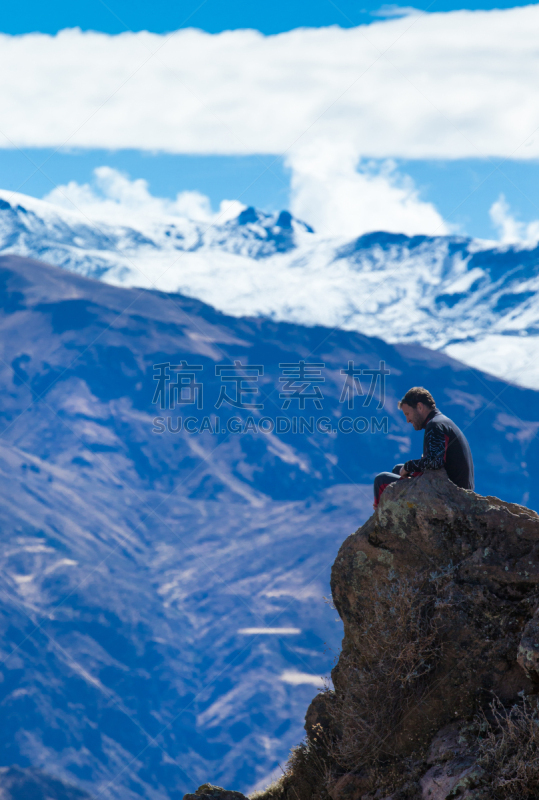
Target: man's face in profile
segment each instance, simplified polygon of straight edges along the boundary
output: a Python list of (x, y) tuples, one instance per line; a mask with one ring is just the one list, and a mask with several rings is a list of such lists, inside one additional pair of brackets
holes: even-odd
[(425, 419), (431, 409), (429, 409), (422, 403), (420, 401), (415, 409), (404, 403), (400, 406), (405, 416), (408, 423), (412, 424), (415, 430), (421, 430)]

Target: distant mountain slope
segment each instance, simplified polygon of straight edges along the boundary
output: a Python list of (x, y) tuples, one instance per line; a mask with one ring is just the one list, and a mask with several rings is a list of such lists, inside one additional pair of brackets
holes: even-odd
[(352, 242), (320, 236), (285, 212), (269, 215), (248, 207), (236, 218), (216, 225), (173, 217), (140, 219), (129, 227), (89, 221), (86, 217), (25, 196), (2, 192), (0, 203), (0, 252), (34, 257), (78, 273), (117, 285), (147, 287), (194, 296), (234, 316), (256, 315), (308, 325), (320, 324), (379, 336), (391, 342), (418, 342), (433, 349), (442, 349), (462, 361), (524, 386), (539, 389), (539, 247), (499, 246), (462, 237), (415, 237), (379, 232), (365, 235)]
[(0, 767), (0, 792), (3, 800), (90, 800), (90, 795), (70, 785), (49, 777), (46, 773), (31, 769), (21, 769), (17, 767)]
[[(302, 734), (303, 716), (319, 676), (329, 673), (342, 634), (333, 610), (325, 604), (330, 568), (341, 542), (370, 514), (372, 475), (420, 449), (422, 436), (407, 428), (395, 402), (412, 383), (429, 385), (440, 405), (466, 432), (475, 455), (478, 491), (539, 507), (537, 433), (539, 425), (537, 394), (479, 373), (442, 354), (413, 345), (393, 345), (357, 333), (225, 315), (195, 299), (143, 290), (118, 288), (27, 259), (0, 257), (0, 421), (1, 699), (0, 763), (34, 767), (107, 798), (176, 799), (206, 780), (247, 790), (278, 767)], [(154, 365), (180, 362), (203, 368), (195, 373), (203, 387), (203, 403), (169, 411), (152, 403), (156, 386)], [(284, 365), (302, 361), (321, 364), (321, 409), (315, 408), (316, 392), (301, 412), (283, 378)], [(265, 369), (248, 400), (263, 403), (263, 409), (239, 409), (224, 402), (216, 409), (223, 385), (231, 398), (235, 384), (220, 380), (235, 362)], [(298, 416), (329, 419), (329, 433), (229, 433), (227, 429), (266, 419), (291, 421)], [(387, 367), (385, 406), (378, 408), (380, 382), (369, 401), (370, 375), (361, 376), (363, 392), (349, 409), (342, 393), (348, 361), (367, 371)], [(154, 432), (154, 418), (171, 416), (172, 429), (189, 415), (198, 423), (219, 416), (222, 433)], [(344, 417), (377, 421), (377, 432), (338, 432)]]

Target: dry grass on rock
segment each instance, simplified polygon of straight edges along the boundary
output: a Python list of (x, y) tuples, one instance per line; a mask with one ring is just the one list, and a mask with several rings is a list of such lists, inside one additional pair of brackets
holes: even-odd
[(340, 779), (352, 774), (357, 795), (383, 786), (391, 789), (397, 785), (401, 787), (395, 798), (414, 798), (418, 796), (418, 764), (394, 755), (392, 737), (405, 720), (408, 713), (429, 688), (432, 675), (443, 653), (444, 638), (454, 606), (451, 570), (427, 577), (418, 574), (412, 580), (393, 576), (391, 580), (375, 587), (370, 603), (358, 621), (357, 648), (341, 654), (335, 674), (335, 692), (327, 692), (324, 705), (328, 718), (323, 725), (317, 724), (310, 730), (308, 742), (293, 750), (282, 778), (251, 800), (329, 800)]
[(292, 749), (284, 773), (281, 778), (273, 783), (265, 790), (250, 795), (251, 800), (330, 800), (327, 790), (328, 779), (330, 771), (327, 749), (321, 741), (303, 743)]
[(365, 609), (358, 626), (360, 634), (354, 651), (341, 654), (336, 679), (336, 693), (331, 705), (334, 727), (340, 734), (331, 743), (331, 755), (342, 770), (356, 771), (394, 757), (394, 737), (402, 727), (411, 708), (416, 707), (430, 687), (432, 675), (443, 653), (445, 633), (448, 627), (453, 605), (450, 572), (442, 575), (417, 576), (412, 580), (395, 577), (391, 582), (376, 586), (370, 606)]
[(485, 773), (485, 780), (488, 784), (487, 794), (490, 800), (511, 800), (539, 797), (539, 710), (537, 698), (532, 699), (523, 699), (522, 704), (513, 706), (508, 712), (497, 699), (491, 705), (492, 719), (490, 723), (484, 716), (481, 727), (482, 735), (479, 741), (479, 763)]

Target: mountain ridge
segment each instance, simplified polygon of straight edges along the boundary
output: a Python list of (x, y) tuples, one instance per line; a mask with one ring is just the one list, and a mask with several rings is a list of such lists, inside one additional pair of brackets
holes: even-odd
[(219, 216), (205, 222), (176, 217), (144, 217), (132, 210), (132, 226), (88, 219), (84, 215), (29, 198), (0, 191), (0, 252), (37, 258), (60, 267), (120, 286), (137, 286), (194, 296), (233, 316), (258, 316), (305, 325), (324, 325), (379, 336), (390, 342), (416, 342), (445, 352), (470, 365), (531, 389), (539, 386), (539, 246), (485, 242), (461, 236), (413, 236), (375, 232), (350, 240), (319, 235), (286, 212), (268, 214), (249, 207), (219, 224)]

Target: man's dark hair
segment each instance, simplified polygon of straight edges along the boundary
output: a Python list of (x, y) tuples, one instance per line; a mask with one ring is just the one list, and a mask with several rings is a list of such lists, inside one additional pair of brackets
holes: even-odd
[(407, 391), (403, 398), (399, 401), (398, 406), (399, 409), (405, 404), (415, 409), (418, 403), (420, 402), (431, 408), (435, 408), (436, 406), (435, 400), (429, 391), (422, 387), (414, 387)]

